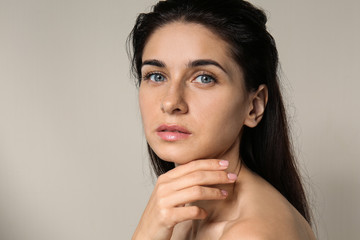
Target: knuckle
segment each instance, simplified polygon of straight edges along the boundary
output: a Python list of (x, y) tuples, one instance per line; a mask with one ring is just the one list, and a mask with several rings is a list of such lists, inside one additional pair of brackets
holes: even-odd
[(192, 192), (195, 197), (201, 197), (204, 193), (203, 188), (199, 186), (196, 186), (192, 187)]
[(168, 209), (160, 209), (158, 218), (161, 223), (163, 224), (167, 224), (169, 221), (169, 213)]
[(157, 195), (161, 197), (164, 196), (166, 196), (168, 191), (167, 185), (165, 184), (159, 184), (157, 187)]
[(157, 180), (157, 183), (161, 183), (165, 182), (166, 178), (166, 176), (167, 175), (163, 174), (159, 176)]
[(195, 167), (197, 165), (197, 161), (192, 161), (188, 163), (188, 166), (191, 167)]
[(165, 189), (165, 185), (163, 184), (158, 184), (157, 188), (157, 192), (160, 193), (164, 191)]
[(217, 169), (219, 166), (219, 161), (217, 160), (211, 160), (210, 165), (213, 169)]
[(187, 164), (187, 168), (192, 170), (197, 169), (198, 165), (199, 165), (198, 161), (192, 161)]
[(192, 176), (193, 176), (193, 181), (198, 182), (205, 178), (206, 176), (204, 175), (207, 175), (203, 172), (201, 171), (197, 171), (199, 172), (195, 172)]
[(163, 198), (159, 198), (157, 202), (158, 207), (161, 209), (165, 206), (166, 206), (166, 200)]
[(174, 220), (174, 216), (173, 215), (169, 209), (162, 209), (159, 214), (159, 216), (158, 218), (161, 225), (169, 229), (173, 227), (176, 223)]

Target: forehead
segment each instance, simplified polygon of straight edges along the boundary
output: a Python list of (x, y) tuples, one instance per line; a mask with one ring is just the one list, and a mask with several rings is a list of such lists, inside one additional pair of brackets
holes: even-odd
[(143, 60), (145, 59), (158, 58), (169, 63), (173, 62), (177, 62), (184, 59), (185, 61), (202, 58), (203, 59), (214, 59), (224, 63), (232, 62), (230, 51), (230, 47), (227, 42), (208, 28), (200, 24), (181, 22), (173, 22), (165, 25), (156, 30), (149, 38), (145, 46), (143, 54)]

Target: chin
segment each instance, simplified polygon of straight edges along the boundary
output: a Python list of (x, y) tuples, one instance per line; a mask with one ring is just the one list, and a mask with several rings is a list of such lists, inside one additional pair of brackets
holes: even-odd
[(210, 153), (207, 149), (209, 148), (194, 147), (190, 148), (182, 148), (178, 146), (172, 145), (174, 146), (168, 146), (158, 147), (152, 148), (155, 153), (159, 157), (163, 160), (168, 162), (172, 162), (176, 164), (177, 165), (182, 165), (190, 162), (195, 160), (204, 159), (208, 159), (213, 158), (217, 155), (213, 153)]
[(188, 154), (180, 153), (177, 151), (167, 151), (161, 150), (163, 151), (158, 151), (154, 150), (154, 151), (158, 157), (165, 161), (170, 162), (172, 162), (178, 165), (186, 164), (187, 163), (195, 159), (191, 154)]

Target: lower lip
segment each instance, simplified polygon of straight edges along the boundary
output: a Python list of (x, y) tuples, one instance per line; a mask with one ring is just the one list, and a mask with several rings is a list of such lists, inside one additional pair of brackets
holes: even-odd
[(162, 132), (157, 132), (157, 135), (161, 137), (163, 140), (168, 141), (172, 141), (170, 142), (181, 140), (183, 140), (189, 137), (190, 135), (189, 133), (175, 132), (168, 132), (164, 131)]

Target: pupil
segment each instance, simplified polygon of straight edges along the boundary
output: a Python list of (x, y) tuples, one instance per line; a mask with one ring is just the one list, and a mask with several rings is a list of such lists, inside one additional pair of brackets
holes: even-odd
[(203, 76), (202, 79), (203, 82), (208, 82), (209, 80), (207, 76)]

